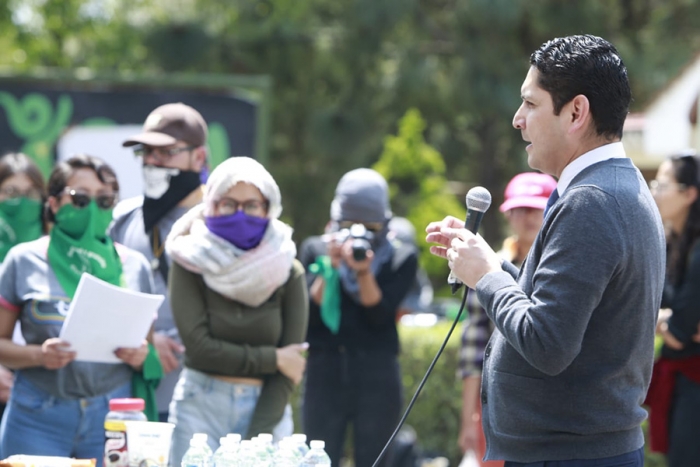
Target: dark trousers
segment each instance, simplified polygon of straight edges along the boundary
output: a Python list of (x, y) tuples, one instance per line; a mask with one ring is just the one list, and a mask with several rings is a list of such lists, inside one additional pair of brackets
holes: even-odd
[(573, 460), (557, 461), (551, 461), (528, 463), (522, 463), (506, 461), (504, 467), (643, 467), (644, 463), (644, 448), (643, 448), (624, 454), (616, 456), (598, 459)]
[[(307, 440), (325, 440), (325, 449), (331, 459), (333, 467), (338, 467), (343, 453), (347, 426), (352, 423), (355, 467), (371, 467), (393, 432), (400, 417), (402, 402), (402, 388), (397, 356), (387, 354), (343, 351), (315, 351), (311, 349), (307, 362), (303, 401), (303, 424)], [(391, 454), (389, 449), (382, 460), (381, 466), (389, 465)]]
[(667, 455), (668, 467), (696, 467), (700, 465), (700, 385), (679, 374), (676, 379), (674, 390), (674, 396), (669, 423), (669, 451)]

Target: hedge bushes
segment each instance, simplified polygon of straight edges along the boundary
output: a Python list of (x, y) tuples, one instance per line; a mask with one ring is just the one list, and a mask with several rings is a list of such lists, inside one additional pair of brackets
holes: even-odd
[[(457, 442), (460, 423), (461, 399), (461, 382), (456, 374), (458, 363), (461, 325), (457, 325), (442, 355), (435, 366), (406, 421), (416, 432), (419, 445), (427, 455), (442, 455), (448, 458), (453, 466), (458, 465), (461, 455)], [(399, 327), (402, 349), (400, 360), (404, 390), (404, 407), (409, 402), (434, 357), (447, 334), (451, 323), (443, 322), (431, 327)]]

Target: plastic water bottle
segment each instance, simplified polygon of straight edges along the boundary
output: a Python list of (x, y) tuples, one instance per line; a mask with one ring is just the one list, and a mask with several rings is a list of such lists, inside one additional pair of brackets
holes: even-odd
[(256, 467), (256, 457), (252, 440), (244, 440), (241, 441), (239, 450), (237, 454), (237, 458), (236, 467)]
[(212, 457), (212, 467), (222, 467), (223, 465), (222, 459), (224, 452), (226, 448), (225, 444), (226, 442), (226, 438), (221, 436), (219, 446), (214, 453)]
[(255, 457), (255, 467), (270, 467), (272, 464), (272, 456), (274, 453), (274, 447), (272, 444), (271, 439), (269, 439), (261, 434), (253, 440), (253, 449)]
[(208, 462), (210, 462), (212, 457), (213, 453), (212, 449), (209, 447), (208, 442), (208, 435), (205, 433), (194, 433), (193, 435), (193, 439), (197, 439), (200, 440), (208, 456)]
[(274, 454), (275, 450), (273, 443), (273, 435), (269, 433), (260, 433), (257, 438), (261, 444), (265, 449), (271, 458)]
[(302, 460), (301, 467), (331, 467), (331, 460), (324, 450), (325, 442), (321, 440), (311, 440), (310, 445), (311, 449), (307, 453)]
[(296, 433), (291, 435), (291, 438), (295, 446), (298, 450), (302, 458), (308, 453), (309, 449), (306, 443), (307, 438), (305, 434)]
[(195, 434), (190, 441), (190, 446), (183, 457), (181, 463), (181, 467), (209, 467), (211, 454), (210, 453), (210, 449), (206, 443), (206, 434), (204, 434), (204, 438)]
[(235, 464), (237, 460), (238, 441), (240, 438), (240, 434), (237, 439), (229, 436), (220, 438), (220, 445), (212, 457), (212, 467), (236, 467)]
[(278, 448), (274, 454), (273, 459), (273, 467), (299, 467), (301, 460), (301, 458), (293, 440), (289, 439), (284, 439), (278, 443)]

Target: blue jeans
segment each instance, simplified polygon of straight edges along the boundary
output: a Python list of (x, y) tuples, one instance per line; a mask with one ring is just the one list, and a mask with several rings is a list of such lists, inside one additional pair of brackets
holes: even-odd
[(102, 467), (104, 451), (104, 420), (109, 410), (109, 399), (114, 398), (131, 397), (131, 386), (130, 382), (102, 396), (80, 399), (63, 399), (50, 395), (23, 378), (20, 370), (17, 374), (10, 399), (0, 425), (0, 454), (3, 458), (16, 454), (21, 454), (83, 458), (96, 458), (98, 467)]
[(643, 448), (624, 454), (616, 456), (598, 459), (573, 460), (557, 461), (536, 462), (532, 463), (519, 463), (506, 461), (504, 467), (643, 467), (644, 463), (644, 448)]
[[(213, 451), (219, 447), (219, 439), (230, 433), (238, 433), (245, 437), (252, 419), (262, 386), (246, 384), (235, 384), (214, 378), (204, 373), (184, 367), (175, 389), (169, 411), (169, 422), (175, 424), (173, 435), (170, 462), (170, 466), (180, 466), (182, 458), (189, 447), (189, 441), (194, 433), (207, 433), (208, 443)], [(273, 431), (274, 440), (277, 441), (293, 433), (292, 407), (288, 404), (282, 419)]]

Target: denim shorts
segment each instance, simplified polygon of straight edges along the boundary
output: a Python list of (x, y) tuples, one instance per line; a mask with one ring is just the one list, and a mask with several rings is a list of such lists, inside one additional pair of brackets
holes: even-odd
[(40, 389), (23, 377), (20, 370), (16, 376), (12, 392), (0, 426), (0, 459), (16, 454), (73, 457), (97, 460), (97, 467), (102, 467), (105, 440), (104, 427), (105, 416), (109, 411), (109, 399), (114, 398), (131, 397), (131, 381), (105, 395), (80, 399), (65, 399), (53, 396)]
[[(175, 388), (169, 411), (169, 422), (176, 425), (173, 433), (170, 466), (179, 466), (183, 457), (189, 446), (189, 441), (194, 433), (207, 433), (209, 445), (213, 451), (219, 447), (219, 439), (230, 433), (238, 433), (245, 436), (249, 428), (262, 386), (247, 384), (236, 384), (220, 380), (198, 371), (185, 367)], [(291, 407), (288, 403), (283, 417), (272, 433), (275, 441), (292, 434), (293, 424)]]

